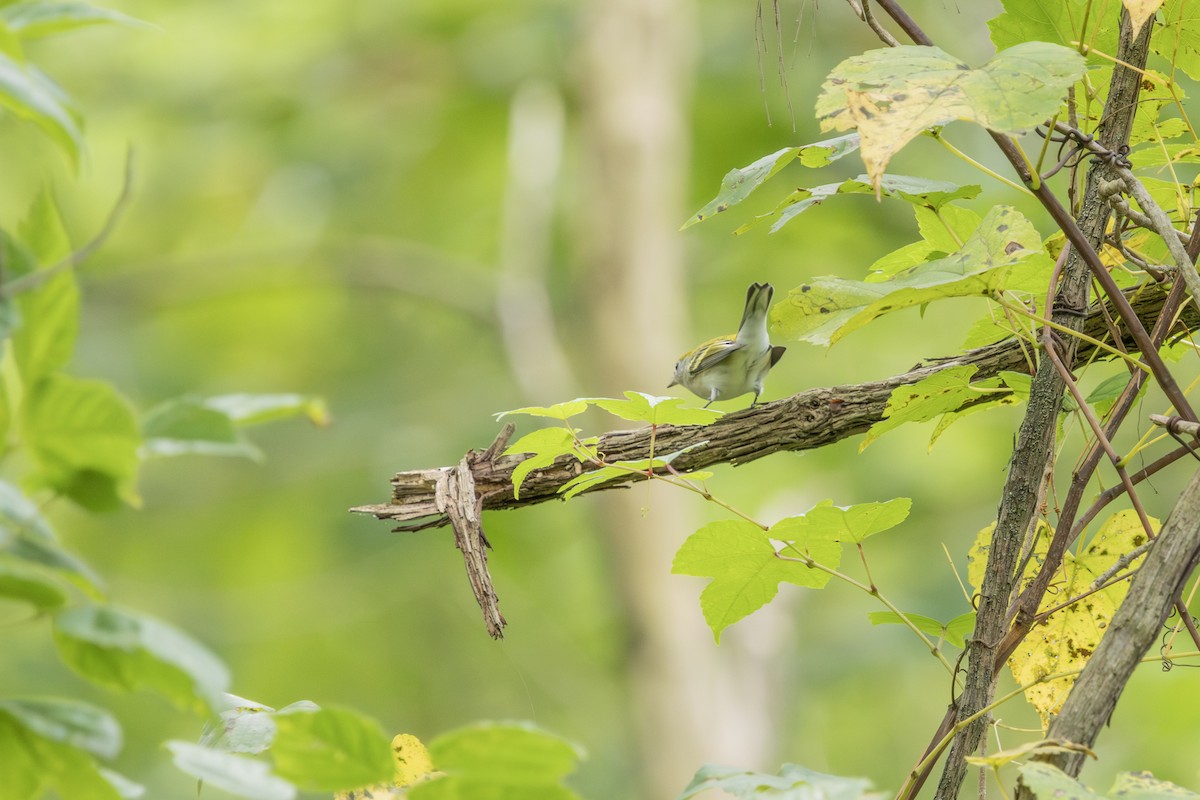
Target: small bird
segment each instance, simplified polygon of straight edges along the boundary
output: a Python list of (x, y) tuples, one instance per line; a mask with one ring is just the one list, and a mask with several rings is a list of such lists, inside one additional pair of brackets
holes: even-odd
[(779, 360), (785, 351), (785, 346), (771, 346), (767, 326), (767, 314), (773, 294), (773, 287), (769, 284), (752, 283), (748, 289), (745, 306), (740, 325), (735, 336), (718, 337), (705, 342), (681, 356), (675, 367), (674, 378), (668, 386), (681, 385), (698, 396), (707, 399), (706, 408), (713, 402), (732, 398), (754, 391), (751, 408), (757, 403), (766, 374)]

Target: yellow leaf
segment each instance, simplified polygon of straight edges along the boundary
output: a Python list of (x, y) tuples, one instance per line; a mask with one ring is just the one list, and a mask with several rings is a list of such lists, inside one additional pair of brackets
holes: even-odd
[(1147, 20), (1151, 19), (1162, 4), (1163, 0), (1123, 0), (1124, 5), (1129, 14), (1132, 27), (1132, 35), (1136, 37), (1142, 26)]
[(334, 800), (365, 800), (369, 798), (380, 800), (387, 798), (400, 798), (406, 796), (405, 788), (421, 782), (434, 773), (430, 756), (426, 747), (416, 736), (409, 734), (397, 734), (392, 741), (392, 747), (395, 766), (395, 776), (393, 785), (381, 784), (340, 792), (334, 795)]
[(1096, 759), (1096, 754), (1084, 745), (1062, 740), (1047, 739), (1034, 742), (1029, 742), (1017, 747), (997, 752), (987, 756), (968, 756), (964, 759), (971, 764), (980, 766), (1001, 767), (1024, 757), (1050, 753), (1074, 752), (1083, 753)]
[(1029, 131), (1057, 111), (1068, 88), (1084, 70), (1084, 58), (1073, 50), (1046, 42), (1025, 42), (998, 53), (990, 62), (975, 70), (936, 47), (902, 46), (871, 51), (846, 59), (829, 74), (815, 107), (822, 131), (858, 130), (861, 143), (861, 155), (872, 183), (878, 192), (885, 167), (894, 154), (921, 132), (957, 120), (973, 121), (994, 131), (1014, 134)]
[(392, 741), (392, 747), (396, 764), (396, 777), (395, 782), (398, 787), (407, 787), (419, 782), (429, 776), (433, 771), (433, 765), (427, 748), (417, 737), (410, 734), (397, 734)]
[[(1116, 564), (1120, 557), (1144, 543), (1147, 537), (1134, 510), (1125, 510), (1111, 516), (1093, 538), (1078, 554), (1067, 553), (1039, 609), (1041, 613), (1076, 598), (1080, 599), (1057, 611), (1043, 623), (1035, 626), (1009, 660), (1009, 666), (1018, 684), (1027, 685), (1026, 698), (1040, 715), (1044, 726), (1060, 709), (1074, 682), (1074, 676), (1039, 683), (1051, 674), (1081, 669), (1095, 650), (1113, 615), (1127, 592), (1128, 582), (1122, 581), (1083, 597), (1099, 577)], [(1033, 555), (1021, 585), (1032, 578), (1043, 560), (1052, 534), (1048, 525), (1040, 522)], [(1159, 521), (1151, 518), (1151, 526), (1157, 533)]]

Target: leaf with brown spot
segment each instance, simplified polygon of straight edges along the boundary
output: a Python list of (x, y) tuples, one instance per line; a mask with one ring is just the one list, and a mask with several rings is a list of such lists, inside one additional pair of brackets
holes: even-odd
[(902, 147), (925, 130), (957, 120), (972, 121), (998, 132), (1014, 134), (1027, 132), (1056, 113), (1068, 89), (1081, 75), (1086, 61), (1078, 52), (1056, 44), (1035, 41), (1022, 43), (1001, 52), (981, 68), (973, 69), (935, 46), (902, 46), (870, 51), (843, 61), (829, 74), (815, 108), (823, 131), (859, 131), (863, 161), (873, 182), (877, 187), (888, 162)]

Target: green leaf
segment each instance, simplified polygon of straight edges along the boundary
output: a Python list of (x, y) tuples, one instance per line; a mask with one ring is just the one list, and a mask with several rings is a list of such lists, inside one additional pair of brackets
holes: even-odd
[(183, 709), (203, 714), (218, 706), (229, 681), (228, 670), (211, 652), (190, 637), (158, 620), (111, 606), (90, 605), (61, 612), (55, 619), (54, 635), (61, 659), (82, 675), (99, 684), (120, 690), (150, 689)]
[(998, 373), (998, 376), (1004, 385), (1011, 389), (1014, 395), (1022, 401), (1027, 401), (1031, 392), (1032, 376), (1026, 373), (1003, 370)]
[(805, 525), (809, 535), (842, 543), (860, 543), (868, 537), (898, 525), (906, 519), (911, 509), (911, 498), (896, 498), (890, 501), (859, 504), (843, 508), (833, 506), (832, 500), (824, 500), (804, 515)]
[(531, 406), (500, 412), (494, 415), (499, 419), (509, 415), (519, 414), (542, 417), (547, 417), (565, 421), (570, 417), (582, 413), (587, 409), (588, 401), (582, 398), (563, 402), (547, 407)]
[(55, 698), (0, 699), (0, 714), (7, 714), (28, 729), (47, 739), (69, 745), (105, 759), (115, 758), (122, 746), (122, 732), (116, 719), (104, 709), (80, 701)]
[[(795, 190), (772, 211), (738, 228), (734, 233), (741, 234), (767, 220), (778, 218), (769, 231), (774, 233), (794, 217), (836, 195), (876, 195), (877, 189), (868, 176), (862, 175), (855, 178), (807, 189), (803, 188)], [(937, 208), (954, 199), (960, 198), (969, 199), (978, 195), (982, 188), (978, 185), (963, 185), (916, 177), (886, 174), (881, 176), (878, 187), (878, 196), (898, 198), (920, 207)]]
[[(988, 22), (992, 42), (999, 51), (1027, 42), (1036, 41), (1047, 42), (1070, 47), (1072, 42), (1086, 42), (1092, 49), (1111, 56), (1116, 53), (1119, 30), (1119, 13), (1088, 13), (1089, 0), (1001, 0), (1005, 11)], [(1112, 66), (1098, 55), (1089, 55), (1089, 61)], [(1086, 30), (1081, 27), (1084, 19), (1089, 23)]]
[[(14, 356), (25, 387), (33, 387), (46, 375), (64, 366), (71, 357), (78, 334), (79, 306), (79, 290), (72, 270), (64, 270), (35, 288), (21, 293), (15, 300), (21, 323), (13, 335)], [(5, 248), (6, 265), (14, 276), (22, 276), (40, 270), (48, 270), (70, 255), (71, 246), (55, 201), (49, 191), (42, 191), (36, 197), (19, 228), (20, 242), (10, 240)]]
[(723, 179), (718, 195), (683, 224), (682, 231), (741, 202), (758, 187), (792, 161), (798, 158), (803, 166), (813, 168), (827, 165), (858, 148), (859, 138), (856, 132), (831, 139), (802, 146), (785, 148), (763, 157), (743, 168), (731, 170)]
[(1016, 765), (1022, 781), (1040, 800), (1105, 800), (1104, 796), (1093, 792), (1060, 770), (1046, 763), (1034, 761)]
[(18, 117), (34, 123), (66, 153), (73, 168), (77, 166), (84, 144), (77, 113), (69, 97), (47, 76), (31, 64), (19, 62), (6, 53), (0, 52), (0, 108), (6, 108)]
[[(972, 405), (945, 413), (940, 418), (931, 435), (928, 447), (929, 452), (949, 427), (960, 420), (975, 413), (994, 409), (1000, 406), (1016, 405), (1018, 401), (1015, 393), (991, 395), (989, 399), (976, 402)], [(984, 382), (979, 386), (993, 385), (997, 382), (993, 380)]]
[(936, 207), (914, 204), (913, 208), (922, 239), (883, 256), (870, 266), (866, 281), (873, 282), (888, 280), (896, 274), (919, 264), (944, 257), (960, 248), (981, 223), (981, 217), (973, 211), (950, 203)]
[(0, 598), (29, 603), (39, 612), (55, 609), (65, 604), (67, 598), (58, 581), (50, 577), (43, 571), (33, 567), (25, 560), (19, 560), (0, 551)]
[(24, 39), (33, 39), (92, 25), (114, 24), (132, 27), (151, 28), (155, 27), (120, 12), (80, 3), (26, 2), (13, 4), (0, 9), (0, 19), (4, 20), (10, 29)]
[(141, 439), (134, 414), (127, 401), (112, 387), (103, 381), (79, 379), (59, 373), (46, 377), (24, 403), (23, 438), (38, 468), (32, 480), (33, 486), (45, 486), (61, 492), (87, 508), (97, 510), (113, 508), (121, 500), (134, 505), (139, 503), (136, 484)]
[(571, 455), (579, 459), (576, 449), (576, 430), (559, 427), (551, 427), (534, 431), (520, 438), (506, 449), (503, 454), (508, 455), (530, 454), (530, 457), (522, 461), (514, 467), (511, 480), (514, 488), (514, 498), (519, 499), (520, 487), (530, 472), (549, 466), (558, 458), (565, 455)]
[(803, 587), (821, 588), (829, 581), (829, 574), (799, 562), (778, 558), (772, 539), (794, 542), (792, 549), (809, 557), (826, 566), (833, 567), (840, 563), (841, 546), (824, 532), (809, 532), (803, 518), (788, 518), (777, 523), (768, 533), (746, 520), (728, 520), (709, 523), (691, 535), (676, 554), (672, 566), (672, 574), (708, 577), (713, 579), (700, 595), (702, 612), (718, 643), (723, 630), (771, 601), (777, 593), (780, 581)]
[(885, 433), (909, 422), (925, 422), (947, 413), (958, 410), (971, 401), (981, 396), (970, 380), (979, 368), (974, 365), (963, 365), (941, 370), (913, 384), (900, 386), (893, 390), (883, 413), (883, 418), (869, 429), (860, 447), (860, 452)]
[(377, 722), (354, 711), (342, 708), (298, 708), (291, 711), (284, 710), (273, 715), (276, 731), (271, 751), (277, 773), (305, 791), (337, 791), (390, 780), (395, 772), (390, 742)]
[(625, 391), (626, 400), (606, 398), (589, 398), (587, 401), (624, 420), (645, 422), (651, 425), (707, 425), (713, 423), (722, 416), (722, 412), (710, 409), (683, 407), (685, 400), (681, 398), (656, 396), (636, 391)]
[(186, 396), (164, 402), (146, 412), (142, 422), (142, 434), (145, 439), (141, 450), (146, 457), (166, 457), (190, 454), (237, 457), (261, 460), (263, 455), (259, 449), (244, 439), (234, 422), (226, 413), (210, 408), (202, 398)]
[[(1129, 382), (1130, 376), (1128, 372), (1121, 372), (1102, 381), (1086, 398), (1086, 402), (1094, 408), (1097, 415), (1102, 418), (1106, 416), (1122, 393)], [(1139, 397), (1144, 396), (1148, 383), (1144, 381), (1138, 392)]]
[(205, 407), (224, 415), (238, 426), (253, 425), (303, 416), (317, 426), (327, 426), (330, 422), (329, 412), (323, 398), (316, 396), (285, 393), (275, 394), (247, 394), (243, 393), (209, 397), (202, 401)]
[[(1156, 32), (1151, 41), (1151, 48), (1185, 73), (1191, 80), (1200, 80), (1200, 12), (1193, 3), (1182, 0), (1167, 0), (1162, 7), (1163, 29)], [(1115, 53), (1114, 47), (1109, 53)]]
[(42, 796), (50, 777), (43, 757), (51, 744), (33, 732), (20, 720), (0, 710), (0, 764), (4, 764), (4, 779), (0, 784), (0, 800), (35, 800)]
[(1137, 149), (1130, 157), (1137, 168), (1144, 168), (1162, 166), (1168, 164), (1191, 164), (1200, 163), (1200, 144), (1192, 143), (1182, 143), (1166, 144), (1156, 143), (1150, 146)]
[[(934, 638), (945, 641), (958, 648), (964, 648), (964, 637), (974, 630), (975, 612), (967, 612), (945, 623), (926, 616), (905, 612), (904, 616), (919, 630)], [(900, 614), (890, 611), (877, 611), (868, 613), (868, 618), (873, 625), (888, 624), (905, 624)]]
[(872, 183), (877, 186), (891, 157), (922, 131), (957, 120), (972, 121), (997, 132), (1015, 134), (1031, 130), (1058, 110), (1069, 86), (1082, 75), (1085, 60), (1077, 52), (1058, 45), (1041, 42), (1024, 42), (1000, 52), (984, 67), (975, 70), (936, 47), (910, 45), (874, 50), (846, 59), (829, 74), (815, 107), (822, 131), (857, 129), (861, 137), (861, 153)]
[(1157, 779), (1148, 772), (1129, 773), (1125, 772), (1118, 774), (1107, 796), (1112, 800), (1194, 800), (1200, 796), (1196, 793), (1167, 781)]
[(296, 787), (285, 780), (272, 774), (268, 764), (249, 757), (215, 750), (189, 742), (174, 740), (164, 743), (171, 752), (176, 767), (201, 781), (240, 797), (262, 800), (292, 800), (297, 794)]
[(487, 722), (464, 727), (439, 736), (429, 744), (429, 753), (436, 769), (448, 774), (413, 787), (408, 794), (414, 800), (486, 797), (501, 800), (571, 800), (578, 796), (560, 782), (575, 769), (583, 754), (576, 746), (529, 723), (505, 722)]
[(871, 781), (861, 778), (849, 778), (824, 774), (793, 764), (784, 764), (777, 775), (755, 772), (717, 765), (704, 765), (676, 800), (689, 800), (711, 790), (719, 789), (738, 798), (752, 798), (759, 800), (880, 800), (882, 793), (870, 791)]
[(9, 482), (0, 480), (0, 526), (13, 532), (46, 541), (54, 541), (54, 533), (36, 505), (18, 489)]
[(0, 552), (7, 558), (26, 562), (49, 570), (65, 579), (82, 590), (92, 598), (99, 598), (103, 593), (100, 578), (83, 561), (61, 549), (55, 542), (37, 539), (0, 530)]
[(0, 788), (0, 798), (7, 800), (36, 800), (49, 789), (58, 792), (53, 796), (94, 800), (121, 800), (117, 785), (127, 788), (134, 785), (98, 768), (92, 754), (76, 745), (84, 745), (108, 752), (111, 748), (114, 722), (104, 712), (77, 704), (62, 704), (51, 701), (8, 701), (0, 710), (0, 763), (4, 768)]
[(772, 323), (783, 336), (823, 345), (830, 345), (878, 317), (897, 310), (951, 297), (986, 296), (1003, 287), (1014, 266), (1030, 256), (1043, 256), (1040, 236), (1029, 221), (1011, 207), (997, 206), (990, 210), (978, 227), (959, 250), (949, 256), (917, 265), (885, 281), (867, 282), (846, 280), (835, 276), (820, 277), (793, 290), (770, 310)]
[[(671, 463), (680, 455), (704, 444), (698, 443), (669, 454), (649, 459), (618, 461), (599, 468), (584, 472), (559, 487), (558, 492), (562, 494), (564, 500), (570, 499), (578, 494), (615, 478), (630, 480), (634, 472), (645, 474), (652, 470), (658, 470)], [(696, 480), (704, 480), (712, 476), (710, 472), (681, 472), (681, 477)]]

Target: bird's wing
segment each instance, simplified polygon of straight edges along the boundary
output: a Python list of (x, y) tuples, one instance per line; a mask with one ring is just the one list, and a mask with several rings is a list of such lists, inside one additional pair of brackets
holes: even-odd
[(689, 365), (689, 372), (694, 374), (709, 368), (727, 358), (734, 352), (740, 349), (744, 346), (731, 338), (720, 337), (709, 341), (697, 349)]

